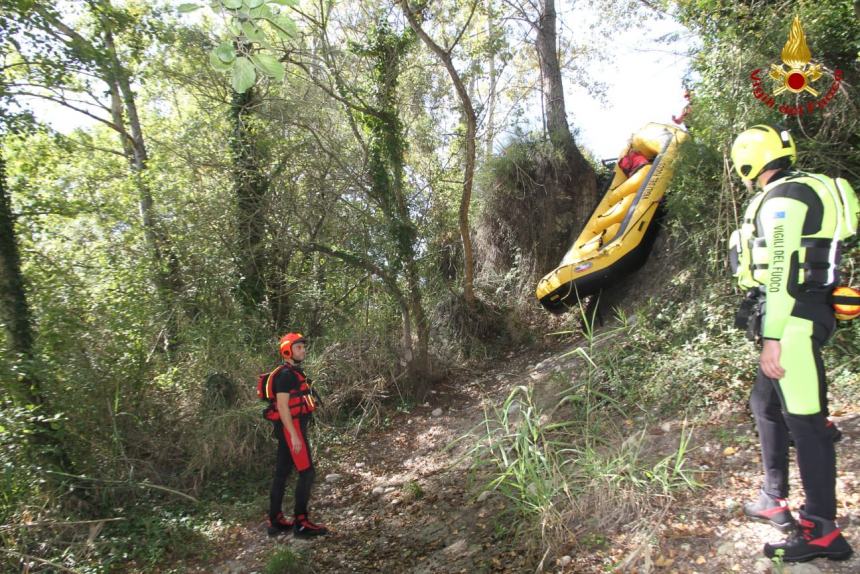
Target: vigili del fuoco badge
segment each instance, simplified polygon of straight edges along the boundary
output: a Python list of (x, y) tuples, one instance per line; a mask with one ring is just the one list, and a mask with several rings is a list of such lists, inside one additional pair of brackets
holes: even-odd
[[(822, 97), (820, 87), (814, 87), (825, 73), (822, 64), (813, 62), (799, 16), (795, 16), (791, 26), (788, 38), (781, 52), (782, 61), (778, 64), (771, 63), (769, 73), (759, 67), (750, 74), (754, 96), (765, 105), (771, 108), (775, 107), (786, 116), (796, 116), (809, 115), (825, 108), (838, 92), (843, 78), (843, 72), (837, 69), (833, 71), (833, 82)], [(777, 105), (777, 97), (791, 94), (799, 95), (793, 103), (784, 103)], [(766, 88), (765, 82), (769, 79), (774, 82), (772, 91)]]

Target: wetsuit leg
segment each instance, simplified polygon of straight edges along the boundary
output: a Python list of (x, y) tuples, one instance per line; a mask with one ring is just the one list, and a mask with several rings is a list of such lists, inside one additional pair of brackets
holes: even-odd
[(293, 463), (288, 444), (283, 431), (283, 427), (281, 423), (275, 423), (275, 434), (278, 440), (278, 446), (276, 464), (270, 494), (270, 502), (269, 517), (274, 522), (281, 510), (285, 489), (287, 479), (293, 467)]
[(806, 513), (831, 520), (835, 519), (836, 510), (835, 489), (836, 463), (835, 450), (831, 436), (826, 427), (826, 385), (824, 367), (821, 355), (821, 348), (831, 331), (831, 326), (824, 322), (820, 323), (792, 316), (786, 326), (781, 342), (782, 346), (781, 363), (787, 373), (778, 383), (785, 410), (785, 420), (795, 440), (798, 464), (806, 498)]
[(788, 430), (783, 415), (783, 407), (780, 399), (776, 380), (766, 377), (759, 367), (750, 398), (750, 404), (755, 420), (760, 440), (762, 461), (764, 472), (764, 483), (762, 488), (765, 493), (774, 498), (786, 498), (788, 494), (788, 453), (789, 443)]
[(308, 507), (311, 491), (315, 478), (315, 471), (312, 456), (312, 450), (307, 431), (308, 419), (304, 418), (300, 422), (301, 433), (304, 439), (309, 464), (308, 468), (299, 472), (295, 493), (295, 501), (294, 514), (297, 515), (308, 515)]

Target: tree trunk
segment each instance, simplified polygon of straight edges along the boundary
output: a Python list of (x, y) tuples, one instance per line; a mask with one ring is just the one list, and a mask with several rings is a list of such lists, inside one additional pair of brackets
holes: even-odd
[(471, 238), (469, 215), (475, 167), (477, 119), (471, 99), (463, 82), (453, 63), (450, 48), (446, 50), (433, 41), (423, 29), (415, 14), (411, 9), (407, 0), (398, 0), (412, 28), (425, 44), (442, 62), (449, 74), (461, 104), (463, 116), (466, 122), (464, 169), (464, 180), (459, 212), (459, 229), (463, 246), (464, 262), (464, 274), (463, 285), (465, 301), (470, 305), (474, 303), (474, 256)]
[(546, 82), (543, 95), (545, 107), (547, 129), (550, 140), (556, 148), (563, 149), (572, 139), (567, 120), (563, 84), (557, 50), (556, 15), (554, 0), (540, 0), (541, 10), (536, 28), (537, 36), (536, 43), (540, 64), (542, 76)]
[[(110, 88), (112, 118), (119, 129), (124, 151), (128, 156), (129, 163), (136, 180), (139, 198), (138, 203), (146, 245), (155, 266), (154, 282), (166, 314), (164, 333), (164, 350), (171, 351), (178, 347), (178, 324), (176, 314), (176, 304), (184, 290), (178, 260), (167, 238), (159, 230), (150, 186), (145, 177), (148, 160), (148, 156), (135, 98), (131, 85), (128, 72), (119, 59), (110, 22), (107, 13), (113, 9), (109, 0), (103, 0), (102, 11), (99, 15), (105, 51), (108, 63), (102, 66), (105, 75), (104, 79)], [(130, 133), (126, 128), (128, 124)]]
[[(30, 310), (25, 289), (15, 228), (15, 219), (11, 206), (11, 197), (6, 185), (5, 162), (0, 150), (0, 322), (4, 326), (8, 350), (15, 364), (18, 377), (3, 385), (15, 405), (25, 407), (33, 405), (39, 407), (37, 414), (45, 418), (51, 414), (47, 411), (41, 382), (34, 365), (35, 361), (34, 340)], [(71, 471), (73, 467), (62, 444), (50, 424), (41, 420), (34, 422), (33, 442), (40, 447), (39, 456), (46, 462), (62, 470)]]
[(240, 274), (239, 287), (240, 299), (248, 311), (258, 313), (265, 303), (266, 287), (265, 279), (266, 261), (264, 246), (265, 216), (265, 203), (269, 182), (261, 171), (252, 123), (252, 108), (258, 101), (256, 90), (252, 88), (241, 94), (233, 92), (230, 110), (230, 119), (232, 126), (230, 145), (233, 164), (232, 169), (233, 187), (237, 204), (237, 228), (238, 240), (237, 261)]
[[(554, 149), (560, 152), (565, 159), (565, 165), (552, 177), (546, 183), (548, 195), (558, 198), (569, 197), (573, 200), (573, 225), (567, 234), (573, 240), (597, 203), (597, 183), (593, 168), (583, 155), (575, 143), (568, 125), (561, 71), (557, 49), (555, 0), (540, 0), (540, 13), (535, 25), (536, 33), (536, 45), (544, 84), (543, 97), (548, 137)], [(542, 267), (546, 267), (549, 262), (543, 262)]]
[[(494, 47), (490, 52), (489, 57), (489, 85), (487, 117), (486, 122), (487, 127), (485, 139), (485, 160), (492, 157), (494, 149), (493, 147), (495, 134), (494, 129), (494, 117), (497, 86), (496, 51)], [(492, 11), (492, 6), (488, 6), (487, 25), (487, 34), (491, 43), (494, 41), (495, 29), (494, 15)]]
[(0, 313), (5, 330), (9, 350), (16, 359), (24, 364), (20, 378), (8, 388), (16, 404), (21, 405), (31, 404), (40, 405), (43, 399), (39, 381), (33, 377), (28, 366), (33, 356), (33, 336), (31, 328), (30, 312), (24, 287), (24, 280), (21, 271), (19, 253), (15, 231), (15, 219), (11, 207), (11, 200), (6, 184), (4, 159), (0, 154)]

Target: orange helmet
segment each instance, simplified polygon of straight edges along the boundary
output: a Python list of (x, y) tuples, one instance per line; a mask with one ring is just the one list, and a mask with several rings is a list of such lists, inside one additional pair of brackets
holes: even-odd
[(290, 359), (292, 356), (292, 345), (299, 342), (306, 342), (306, 340), (301, 333), (289, 333), (283, 336), (282, 336), (279, 342), (279, 346), (280, 354), (286, 359)]

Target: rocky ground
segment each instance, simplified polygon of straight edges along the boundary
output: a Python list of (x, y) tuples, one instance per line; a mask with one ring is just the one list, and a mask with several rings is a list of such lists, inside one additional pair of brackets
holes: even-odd
[[(500, 405), (515, 385), (526, 383), (542, 386), (553, 372), (569, 373), (574, 360), (562, 350), (508, 359), (506, 366), (466, 375), (438, 387), (426, 404), (392, 415), (385, 427), (342, 440), (317, 454), (318, 482), (313, 499), (314, 519), (331, 527), (333, 535), (309, 542), (288, 536), (266, 538), (263, 518), (230, 531), (215, 562), (188, 570), (218, 574), (263, 573), (268, 559), (286, 545), (301, 557), (308, 573), (403, 573), (558, 572), (582, 574), (613, 571), (643, 574), (658, 572), (677, 574), (755, 573), (834, 574), (860, 573), (860, 557), (839, 563), (819, 559), (809, 564), (781, 567), (761, 558), (761, 545), (781, 536), (774, 528), (744, 520), (740, 504), (757, 493), (759, 478), (758, 443), (744, 405), (731, 405), (697, 425), (687, 465), (700, 470), (701, 489), (677, 496), (658, 519), (630, 530), (621, 529), (584, 540), (571, 540), (565, 555), (544, 557), (541, 552), (520, 547), (512, 533), (511, 503), (496, 493), (485, 491), (488, 476), (474, 468), (471, 450), (479, 436), (485, 409)], [(860, 435), (860, 409), (837, 405), (833, 412), (846, 437), (838, 446), (840, 520), (852, 545), (860, 550), (860, 464), (855, 445)], [(677, 442), (679, 421), (665, 421), (651, 426), (655, 445), (664, 443), (668, 453)], [(791, 501), (793, 509), (800, 505), (800, 488), (795, 479)]]

